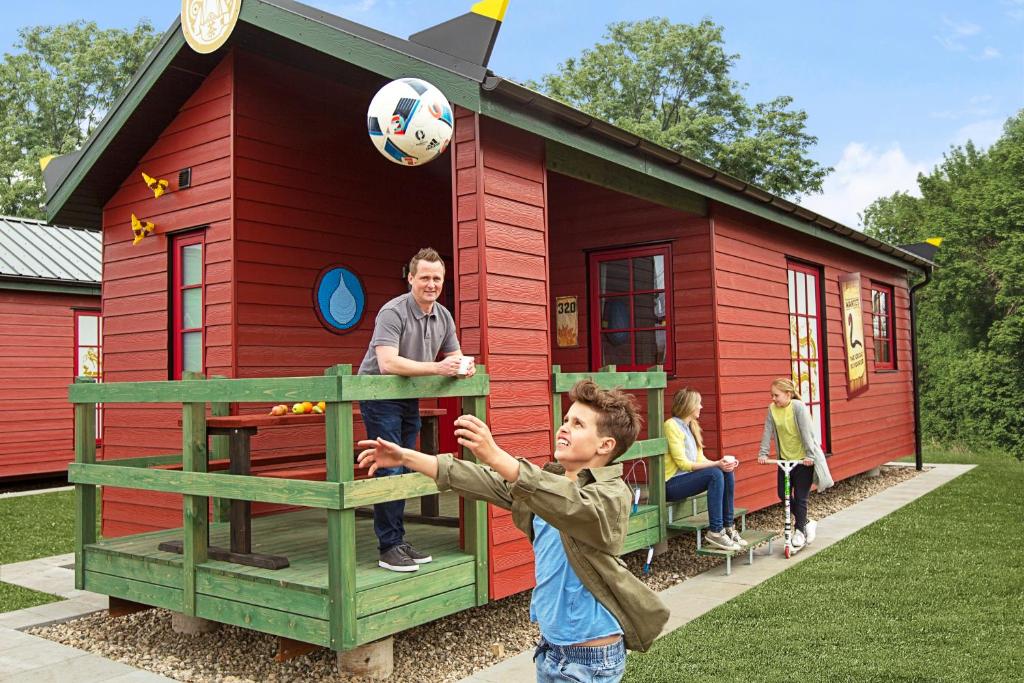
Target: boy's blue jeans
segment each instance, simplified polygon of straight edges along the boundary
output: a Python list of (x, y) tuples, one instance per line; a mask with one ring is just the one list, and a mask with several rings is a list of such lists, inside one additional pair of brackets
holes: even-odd
[[(360, 401), (360, 411), (369, 439), (380, 437), (406, 448), (415, 448), (417, 438), (420, 428), (419, 404), (418, 399), (406, 399), (402, 400)], [(380, 552), (384, 552), (404, 541), (404, 519), (405, 499), (374, 504), (374, 530), (377, 537)], [(379, 468), (375, 473), (377, 477), (408, 473), (405, 467)]]
[(677, 474), (666, 481), (666, 500), (672, 502), (696, 495), (706, 490), (709, 521), (709, 531), (719, 533), (725, 524), (732, 526), (734, 522), (734, 472), (724, 472), (717, 467), (708, 467), (703, 469)]
[(569, 680), (584, 683), (597, 680), (603, 683), (618, 683), (624, 674), (626, 659), (624, 640), (620, 638), (617, 642), (604, 646), (592, 647), (560, 646), (549, 643), (542, 636), (534, 654), (537, 683), (564, 683)]

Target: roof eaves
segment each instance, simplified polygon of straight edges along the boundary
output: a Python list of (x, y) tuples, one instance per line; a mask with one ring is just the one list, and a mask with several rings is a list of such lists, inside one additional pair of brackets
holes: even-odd
[(883, 242), (773, 194), (761, 188), (658, 145), (514, 82), (498, 76), (489, 76), (483, 83), (484, 91), (495, 93), (512, 100), (524, 107), (537, 109), (553, 115), (562, 120), (573, 121), (578, 131), (588, 130), (615, 141), (630, 151), (643, 153), (664, 164), (681, 169), (705, 181), (709, 181), (763, 204), (775, 211), (808, 224), (818, 226), (852, 241), (863, 244), (876, 252), (889, 255), (917, 269), (933, 268), (934, 263), (918, 255)]

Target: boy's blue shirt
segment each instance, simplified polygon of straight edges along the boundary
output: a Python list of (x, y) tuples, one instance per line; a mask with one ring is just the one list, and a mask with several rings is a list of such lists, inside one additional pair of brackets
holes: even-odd
[(541, 633), (547, 641), (556, 645), (568, 645), (622, 633), (622, 629), (614, 617), (581, 582), (569, 563), (558, 530), (548, 524), (539, 515), (533, 517), (536, 586), (531, 597), (530, 620), (539, 624)]

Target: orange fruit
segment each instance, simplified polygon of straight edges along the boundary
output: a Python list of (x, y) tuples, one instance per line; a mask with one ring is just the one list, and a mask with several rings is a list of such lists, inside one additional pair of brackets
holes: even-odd
[(324, 401), (319, 401), (317, 405), (320, 409), (321, 411), (325, 411), (326, 409), (326, 402)]

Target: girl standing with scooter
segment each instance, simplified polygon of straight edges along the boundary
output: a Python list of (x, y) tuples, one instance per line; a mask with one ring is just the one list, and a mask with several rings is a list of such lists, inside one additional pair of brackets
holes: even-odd
[(780, 467), (778, 471), (778, 493), (780, 501), (791, 503), (796, 529), (786, 547), (787, 554), (798, 551), (808, 543), (813, 541), (816, 534), (816, 522), (807, 518), (807, 501), (812, 483), (817, 484), (819, 494), (834, 484), (813, 428), (810, 412), (803, 402), (796, 386), (791, 379), (780, 378), (773, 381), (771, 385), (772, 402), (769, 406), (758, 456), (759, 464), (767, 464), (771, 445), (774, 441), (779, 460), (790, 462), (799, 461), (798, 465)]

